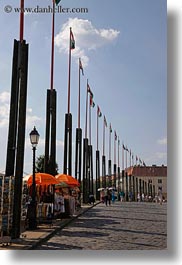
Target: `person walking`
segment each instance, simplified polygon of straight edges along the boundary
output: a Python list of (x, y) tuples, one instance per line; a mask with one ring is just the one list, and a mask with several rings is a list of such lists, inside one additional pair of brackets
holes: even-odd
[(109, 189), (107, 193), (109, 205), (111, 205), (111, 196), (112, 196), (110, 191)]
[(160, 205), (162, 205), (162, 188), (159, 188), (158, 192), (158, 196)]
[(112, 194), (112, 203), (116, 202), (115, 201), (115, 193), (113, 189)]
[(107, 206), (108, 200), (108, 189), (105, 189), (104, 196), (105, 205)]

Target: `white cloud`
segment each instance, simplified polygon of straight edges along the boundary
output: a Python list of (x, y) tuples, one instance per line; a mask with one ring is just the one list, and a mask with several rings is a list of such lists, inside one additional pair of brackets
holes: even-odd
[(165, 138), (157, 140), (157, 143), (160, 145), (167, 145), (167, 138)]
[[(3, 93), (0, 93), (0, 128), (7, 128), (9, 123), (9, 118), (10, 100), (10, 93), (5, 91), (1, 92)], [(29, 108), (27, 110), (26, 122), (26, 126), (29, 128), (32, 128), (34, 124), (38, 121), (39, 123), (42, 119), (41, 118), (36, 116), (32, 114), (32, 110), (33, 109)]]
[(60, 52), (68, 53), (69, 43), (69, 28), (71, 27), (74, 35), (75, 41), (75, 48), (72, 52), (72, 56), (76, 57), (77, 58), (81, 57), (83, 64), (83, 66), (87, 66), (89, 61), (89, 59), (87, 55), (86, 55), (89, 50), (94, 50), (112, 42), (117, 38), (120, 32), (116, 30), (112, 29), (98, 29), (94, 27), (91, 21), (75, 18), (69, 18), (67, 22), (63, 24), (63, 25), (60, 32), (55, 36), (55, 44), (58, 48)]
[(8, 126), (9, 112), (9, 107), (10, 97), (10, 93), (5, 91), (4, 90), (1, 94), (0, 92), (0, 128), (6, 127)]
[(1, 93), (0, 96), (0, 102), (3, 103), (9, 103), (10, 101), (10, 93), (5, 91)]

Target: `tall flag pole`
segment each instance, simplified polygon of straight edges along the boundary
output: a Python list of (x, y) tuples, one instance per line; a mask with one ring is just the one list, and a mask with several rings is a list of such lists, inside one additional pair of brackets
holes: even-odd
[(96, 146), (97, 144), (96, 157), (96, 200), (99, 200), (100, 199), (99, 196), (100, 195), (98, 189), (99, 187), (100, 189), (100, 159), (99, 144), (99, 118), (102, 117), (102, 113), (99, 106), (97, 106), (97, 129), (96, 134), (97, 142)]
[(126, 160), (126, 164), (125, 173), (126, 181), (125, 179), (126, 183), (125, 187), (126, 193), (126, 201), (128, 201), (128, 180), (127, 165), (127, 152), (129, 151), (127, 147), (127, 145), (126, 147), (123, 143), (123, 148), (125, 152), (126, 150), (126, 156), (125, 154)]
[(85, 125), (85, 138), (87, 138), (87, 123), (88, 109), (88, 94), (92, 94), (93, 96), (93, 94), (90, 88), (88, 81), (88, 80), (87, 78), (87, 82), (86, 95), (86, 110)]
[(121, 189), (120, 176), (120, 140), (118, 135), (118, 191), (122, 190)]
[(110, 122), (109, 131), (109, 153), (108, 168), (108, 172), (109, 186), (111, 186), (112, 185), (111, 176), (112, 173), (110, 172), (112, 171), (111, 166), (111, 139), (112, 127)]
[(122, 143), (122, 192), (124, 192), (125, 188), (124, 189), (125, 184), (124, 181), (124, 153), (125, 147), (123, 141)]
[(53, 90), (53, 86), (54, 72), (54, 37), (55, 21), (55, 11), (54, 13), (55, 7), (55, 1), (53, 0), (53, 5), (52, 20), (52, 40), (51, 55), (51, 78), (50, 89)]
[(138, 163), (138, 156), (136, 154), (136, 167)]
[(79, 75), (79, 79), (78, 94), (78, 128), (80, 128), (80, 72), (81, 72), (83, 76), (84, 74), (82, 63), (80, 57), (79, 59), (79, 72), (78, 70)]
[(92, 146), (91, 142), (92, 144), (91, 133), (91, 109), (94, 108), (95, 104), (93, 100), (93, 93), (90, 93), (90, 97), (89, 112), (89, 144), (88, 148), (89, 154), (89, 193), (93, 194), (93, 157)]
[(93, 95), (92, 91), (91, 91), (87, 78), (86, 91), (86, 100), (85, 123), (85, 137), (83, 140), (83, 202), (86, 203), (88, 202), (88, 198), (90, 189), (89, 174), (89, 147), (87, 135), (87, 125), (88, 107), (88, 95), (89, 93)]
[[(6, 235), (10, 235), (14, 239), (20, 237), (21, 208), (22, 192), (23, 167), (24, 163), (25, 138), (26, 124), (26, 109), (27, 97), (28, 55), (28, 45), (24, 39), (24, 0), (20, 0), (20, 25), (19, 40), (14, 40), (13, 60), (12, 69), (11, 92), (10, 106), (8, 135), (7, 148), (6, 167), (5, 172), (5, 180), (7, 181), (7, 185), (9, 185), (11, 181), (14, 188), (14, 200), (13, 209), (13, 213), (12, 222), (7, 222), (3, 223), (2, 231), (2, 236)], [(4, 218), (4, 213), (2, 213), (2, 218)], [(14, 179), (11, 178), (15, 175)]]
[[(134, 176), (134, 173), (132, 177), (133, 181), (133, 200), (136, 201), (137, 199), (137, 192), (138, 194), (137, 189), (138, 182), (137, 181), (137, 177)], [(134, 167), (134, 153), (131, 154), (132, 158), (132, 170)]]
[[(52, 0), (52, 10), (53, 8), (52, 17), (52, 31), (51, 52), (51, 56), (50, 85), (50, 89), (47, 90), (47, 95), (46, 116), (46, 123), (45, 144), (45, 148), (44, 167), (44, 171), (53, 175), (57, 174), (56, 173), (55, 171), (56, 161), (56, 107), (57, 95), (56, 91), (53, 86), (54, 86), (53, 81), (54, 83), (54, 39), (55, 19), (55, 11), (54, 13), (55, 8), (55, 4), (56, 2), (56, 6), (59, 2), (59, 1), (54, 2), (56, 1)], [(50, 145), (50, 141), (51, 139), (51, 143)]]
[[(81, 189), (81, 169), (82, 151), (82, 130), (80, 126), (80, 82), (81, 77), (80, 73), (81, 71), (83, 76), (84, 75), (82, 63), (80, 58), (79, 57), (78, 64), (78, 126), (76, 129), (76, 138), (75, 155), (75, 178), (78, 179), (78, 180), (80, 184), (80, 189)], [(79, 197), (79, 200), (81, 204), (81, 196), (80, 196), (82, 191), (80, 190)]]
[(20, 13), (20, 42), (24, 41), (23, 40), (23, 36), (24, 38), (23, 34), (24, 36), (24, 11), (23, 13), (24, 9), (24, 0), (21, 0), (20, 3), (21, 12)]
[(128, 175), (129, 179), (129, 193), (130, 197), (129, 195), (130, 200), (132, 200), (132, 178), (131, 174), (132, 170), (131, 169), (131, 148), (130, 151), (128, 149), (130, 161), (129, 172), (129, 177)]
[(70, 113), (70, 86), (71, 70), (71, 53), (72, 49), (75, 49), (75, 42), (74, 37), (71, 26), (70, 28), (70, 32), (69, 47), (69, 58), (68, 73), (68, 113)]
[(90, 97), (89, 112), (89, 142), (91, 146), (91, 108), (93, 107), (94, 109), (95, 104), (93, 100), (93, 94), (90, 93)]
[(71, 27), (70, 26), (69, 43), (69, 53), (68, 72), (68, 111), (65, 115), (65, 129), (64, 148), (64, 166), (63, 164), (64, 169), (63, 170), (64, 174), (67, 174), (72, 175), (72, 115), (70, 112), (70, 88), (71, 70), (71, 52), (74, 48), (75, 50), (75, 42), (73, 34)]
[(130, 169), (131, 167), (131, 148), (130, 150)]
[(114, 164), (116, 164), (116, 147), (117, 135), (115, 130), (114, 139)]
[(119, 153), (120, 142), (119, 135), (118, 138), (118, 168), (120, 165), (120, 155), (119, 157), (120, 151)]
[(117, 169), (116, 162), (116, 147), (117, 135), (115, 130), (114, 133), (114, 168), (112, 169), (114, 169), (112, 182), (112, 186), (116, 188), (116, 167)]
[(98, 151), (99, 139), (98, 135), (99, 127), (99, 117), (102, 117), (102, 113), (99, 106), (97, 106), (97, 134), (96, 132), (97, 137), (96, 146), (97, 144), (97, 149)]
[(103, 148), (102, 163), (102, 187), (105, 188), (106, 188), (106, 164), (105, 149), (105, 127), (107, 127), (107, 122), (104, 114), (103, 125)]

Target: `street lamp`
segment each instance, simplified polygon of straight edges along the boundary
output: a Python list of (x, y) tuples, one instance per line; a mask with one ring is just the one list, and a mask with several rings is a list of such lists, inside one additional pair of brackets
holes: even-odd
[(31, 131), (29, 135), (30, 137), (30, 141), (32, 145), (33, 155), (33, 169), (32, 192), (32, 199), (28, 209), (29, 211), (28, 217), (29, 221), (29, 229), (35, 229), (37, 228), (36, 213), (36, 190), (35, 173), (35, 153), (37, 145), (39, 140), (39, 136), (40, 136), (34, 125), (34, 127), (32, 131)]

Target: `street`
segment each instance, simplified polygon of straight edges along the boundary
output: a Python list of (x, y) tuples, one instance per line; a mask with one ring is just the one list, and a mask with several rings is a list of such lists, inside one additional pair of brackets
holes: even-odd
[(167, 248), (167, 203), (160, 205), (156, 203), (132, 202), (123, 202), (123, 203), (116, 201), (115, 203), (107, 207), (102, 203), (97, 205), (72, 222), (71, 224), (61, 230), (48, 241), (37, 247), (36, 249), (43, 250), (161, 250)]

